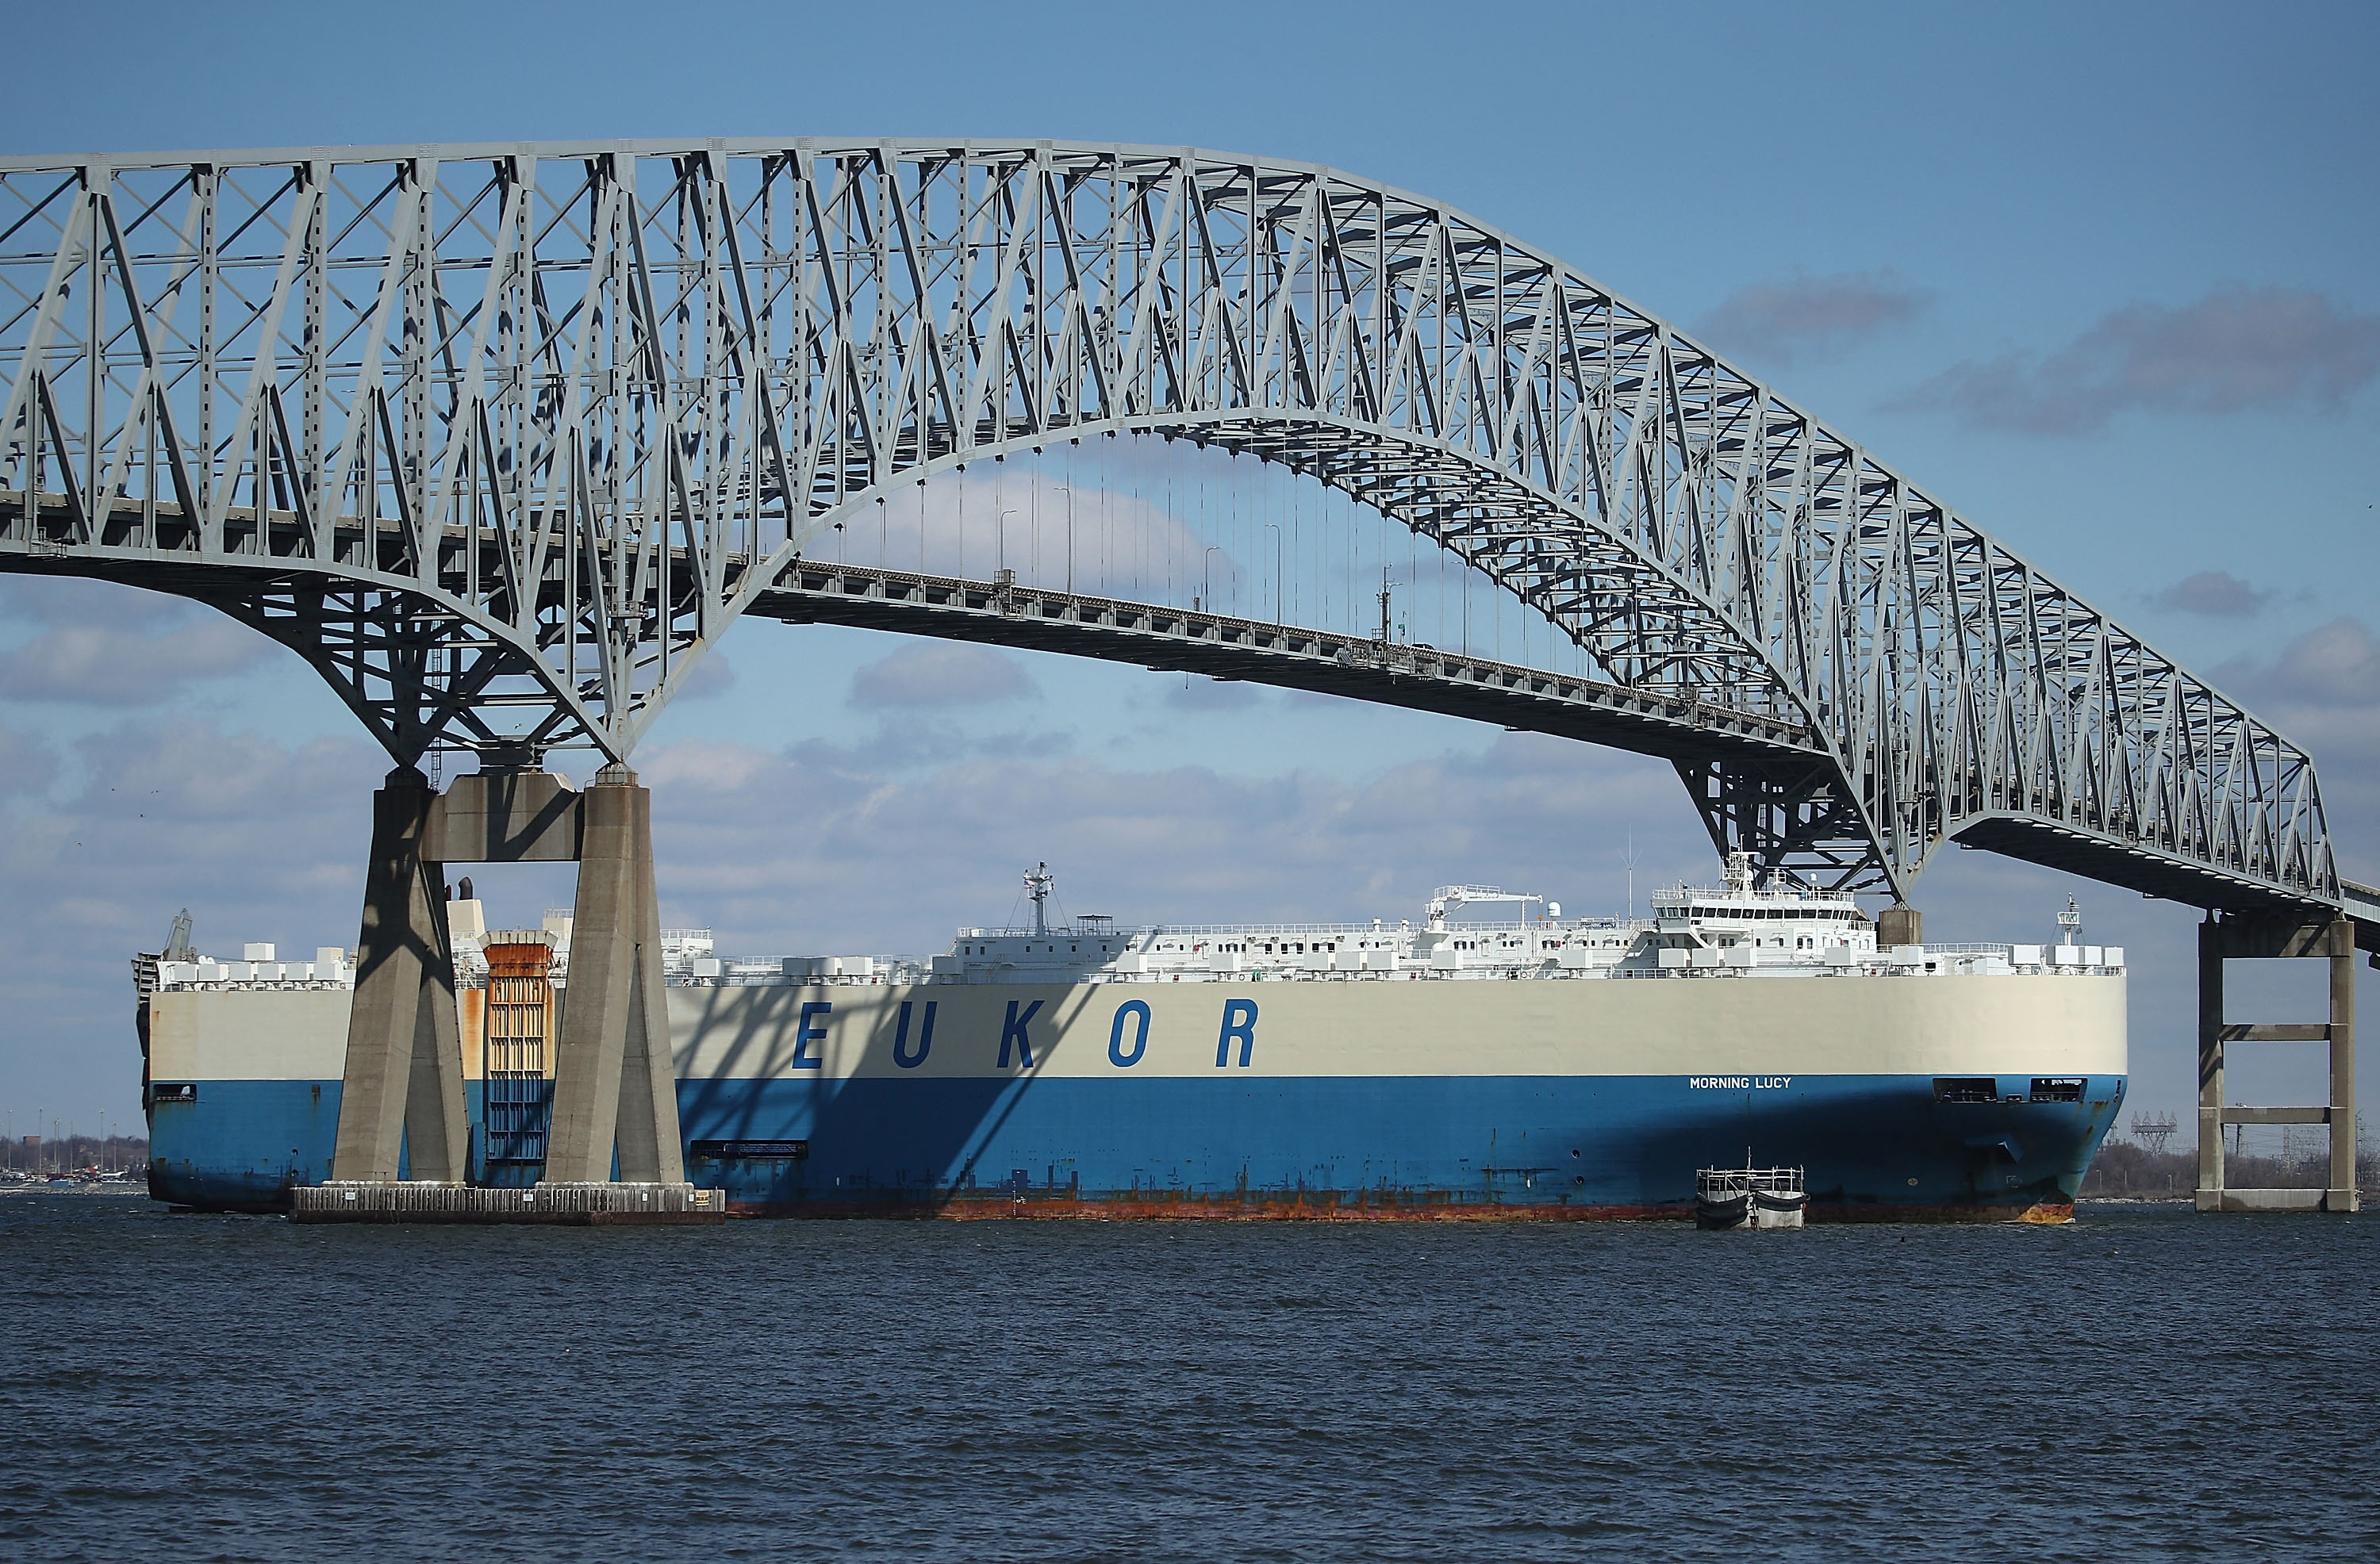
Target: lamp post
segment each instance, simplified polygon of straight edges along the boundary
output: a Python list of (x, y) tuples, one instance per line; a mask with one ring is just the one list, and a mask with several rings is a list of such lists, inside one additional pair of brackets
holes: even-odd
[(1203, 605), (1206, 611), (1210, 613), (1215, 612), (1212, 597), (1211, 576), (1211, 555), (1221, 551), (1220, 546), (1207, 546), (1202, 556), (1202, 571), (1205, 591)]
[(1004, 551), (1005, 519), (1010, 515), (1016, 514), (1016, 508), (1002, 508), (999, 513), (997, 526), (997, 549), (996, 570), (1005, 573)]

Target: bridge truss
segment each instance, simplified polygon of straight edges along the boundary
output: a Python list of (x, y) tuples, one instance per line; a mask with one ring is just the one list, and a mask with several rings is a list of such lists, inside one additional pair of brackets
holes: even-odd
[(1368, 504), (1486, 574), (1585, 650), (1598, 685), (1776, 741), (1677, 747), (1660, 724), (1605, 723), (1594, 736), (1672, 758), (1717, 843), (1831, 886), (1903, 895), (1938, 846), (1954, 838), (2204, 906), (2338, 904), (2314, 768), (2296, 746), (1844, 437), (1666, 324), (1547, 255), (1442, 205), (1321, 167), (1180, 150), (1081, 144), (710, 140), (0, 159), (0, 565), (117, 578), (214, 603), (307, 656), (402, 763), (442, 743), (504, 757), (580, 744), (623, 758), (705, 649), (740, 613), (800, 596), (799, 554), (823, 528), (931, 474), (1057, 440), (1148, 432), (1276, 461)]

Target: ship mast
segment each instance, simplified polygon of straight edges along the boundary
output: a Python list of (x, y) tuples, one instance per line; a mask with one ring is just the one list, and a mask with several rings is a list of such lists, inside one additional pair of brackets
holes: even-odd
[(1033, 904), (1034, 914), (1034, 933), (1036, 937), (1047, 937), (1046, 903), (1050, 893), (1054, 879), (1044, 860), (1024, 877), (1026, 891)]

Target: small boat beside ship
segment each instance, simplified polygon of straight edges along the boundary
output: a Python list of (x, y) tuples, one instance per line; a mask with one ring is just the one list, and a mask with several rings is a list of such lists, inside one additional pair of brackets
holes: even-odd
[(1697, 1227), (1706, 1231), (1801, 1229), (1808, 1203), (1805, 1174), (1803, 1167), (1752, 1167), (1748, 1157), (1742, 1168), (1706, 1168), (1697, 1170), (1694, 1215)]

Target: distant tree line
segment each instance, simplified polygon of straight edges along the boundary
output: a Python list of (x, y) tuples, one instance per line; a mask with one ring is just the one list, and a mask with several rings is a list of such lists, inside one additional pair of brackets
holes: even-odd
[(0, 1171), (26, 1173), (65, 1172), (95, 1166), (104, 1170), (144, 1167), (148, 1160), (149, 1144), (145, 1137), (112, 1135), (103, 1139), (96, 1135), (77, 1134), (60, 1138), (13, 1136), (0, 1143)]
[[(2081, 1190), (2082, 1198), (2191, 1198), (2199, 1182), (2197, 1150), (2194, 1145), (2159, 1154), (2129, 1140), (2111, 1137), (2102, 1145)], [(2328, 1182), (2327, 1146), (2310, 1134), (2295, 1156), (2226, 1153), (2225, 1182), (2232, 1188), (2323, 1188)], [(2359, 1137), (2357, 1185), (2369, 1193), (2380, 1189), (2380, 1146), (2366, 1134)]]

